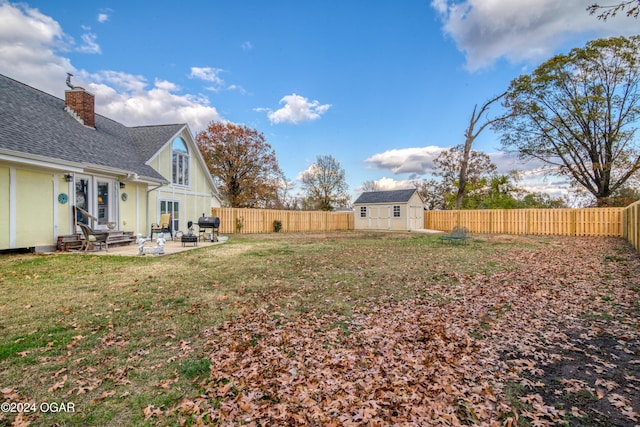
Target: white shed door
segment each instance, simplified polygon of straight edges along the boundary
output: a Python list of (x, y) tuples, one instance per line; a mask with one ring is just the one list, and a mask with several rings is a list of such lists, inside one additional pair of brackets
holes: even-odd
[(408, 213), (409, 217), (408, 220), (409, 230), (422, 229), (424, 228), (424, 210), (422, 206), (409, 206)]
[(368, 229), (390, 229), (391, 225), (391, 206), (373, 206), (367, 208), (368, 218)]

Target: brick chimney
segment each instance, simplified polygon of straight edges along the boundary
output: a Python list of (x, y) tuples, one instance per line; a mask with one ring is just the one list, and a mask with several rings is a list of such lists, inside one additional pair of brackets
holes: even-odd
[(95, 96), (87, 91), (83, 88), (75, 85), (71, 90), (65, 90), (65, 109), (70, 110), (80, 122), (89, 127), (95, 128)]

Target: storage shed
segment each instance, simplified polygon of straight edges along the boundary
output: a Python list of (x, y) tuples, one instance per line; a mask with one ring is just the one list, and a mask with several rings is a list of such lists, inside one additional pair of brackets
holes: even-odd
[(354, 203), (354, 229), (359, 230), (380, 230), (409, 231), (424, 228), (424, 203), (416, 189), (405, 189), (401, 190), (363, 192)]

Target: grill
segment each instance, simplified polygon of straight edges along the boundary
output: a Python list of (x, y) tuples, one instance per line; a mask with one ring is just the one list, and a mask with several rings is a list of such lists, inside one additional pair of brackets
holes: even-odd
[(220, 217), (208, 217), (204, 216), (199, 218), (198, 222), (199, 232), (199, 240), (209, 240), (213, 242), (217, 240), (216, 236), (219, 235)]

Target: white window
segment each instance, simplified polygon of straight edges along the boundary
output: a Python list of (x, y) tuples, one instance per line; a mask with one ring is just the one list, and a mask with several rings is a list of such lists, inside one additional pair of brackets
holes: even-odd
[(186, 144), (182, 138), (178, 137), (174, 139), (172, 146), (172, 182), (175, 184), (187, 186), (189, 185), (189, 155)]
[(363, 207), (360, 207), (360, 217), (362, 218), (366, 218), (367, 214), (367, 208), (365, 206), (361, 206)]
[(395, 218), (399, 218), (401, 215), (400, 205), (394, 205), (393, 208), (393, 217)]

